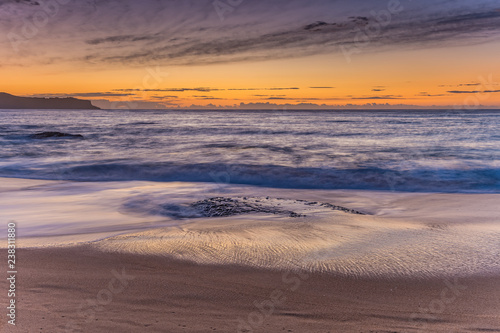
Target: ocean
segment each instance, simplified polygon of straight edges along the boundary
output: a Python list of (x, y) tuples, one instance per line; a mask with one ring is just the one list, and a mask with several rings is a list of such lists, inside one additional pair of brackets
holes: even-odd
[[(335, 111), (284, 111), (128, 110), (0, 110), (0, 177), (58, 180), (89, 181), (114, 181), (145, 180), (163, 182), (179, 181), (253, 185), (282, 188), (313, 189), (357, 189), (422, 192), (467, 192), (500, 193), (500, 110), (459, 111), (445, 110)], [(56, 138), (34, 139), (30, 135), (45, 131), (56, 131), (73, 134), (82, 134), (84, 138)]]

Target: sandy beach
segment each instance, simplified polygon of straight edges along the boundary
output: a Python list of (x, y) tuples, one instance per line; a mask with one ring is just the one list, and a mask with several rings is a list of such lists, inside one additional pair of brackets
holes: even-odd
[[(230, 265), (200, 265), (161, 257), (102, 253), (86, 247), (63, 249), (22, 250), (19, 254), (19, 311), (18, 324), (14, 329), (2, 323), (2, 332), (208, 332), (213, 331), (226, 332), (500, 332), (500, 290), (497, 276), (441, 279), (378, 279), (342, 277), (331, 274), (281, 272)], [(0, 286), (4, 290), (7, 284), (3, 280)]]
[[(1, 194), (1, 219), (16, 222), (18, 227), (17, 324), (15, 328), (2, 321), (2, 332), (13, 332), (208, 332), (500, 332), (499, 236), (497, 194), (446, 194), (361, 191), (289, 190), (244, 186), (217, 186), (213, 184), (133, 182), (83, 183), (55, 181), (4, 179)], [(8, 290), (7, 281), (3, 279), (0, 288)]]

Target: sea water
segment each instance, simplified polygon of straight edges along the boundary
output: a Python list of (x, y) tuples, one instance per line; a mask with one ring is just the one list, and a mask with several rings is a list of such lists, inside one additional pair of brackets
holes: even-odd
[[(178, 181), (244, 184), (285, 188), (338, 189), (365, 189), (399, 191), (452, 192), (500, 192), (500, 110), (458, 111), (446, 110), (334, 111), (292, 111), (230, 110), (224, 111), (188, 110), (0, 110), (0, 177), (11, 177), (54, 180), (103, 181), (145, 180), (165, 182)], [(56, 131), (73, 134), (82, 134), (84, 138), (56, 138), (34, 139), (30, 135), (45, 131)]]

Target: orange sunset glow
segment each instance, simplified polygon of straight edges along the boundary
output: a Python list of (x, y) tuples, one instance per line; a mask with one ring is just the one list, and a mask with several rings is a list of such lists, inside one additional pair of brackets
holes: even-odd
[[(232, 108), (237, 107), (294, 108), (377, 107), (442, 108), (461, 106), (492, 108), (500, 105), (500, 64), (496, 59), (500, 49), (500, 43), (495, 25), (500, 13), (494, 6), (478, 14), (472, 7), (459, 15), (445, 5), (425, 6), (424, 2), (416, 3), (392, 1), (368, 8), (318, 1), (305, 7), (299, 2), (265, 11), (256, 3), (243, 3), (232, 10), (200, 3), (192, 6), (176, 6), (173, 15), (174, 2), (162, 5), (148, 3), (140, 8), (141, 16), (134, 15), (134, 9), (118, 8), (111, 3), (104, 2), (92, 8), (79, 4), (80, 13), (70, 11), (74, 5), (61, 4), (48, 8), (24, 5), (20, 9), (7, 2), (0, 7), (4, 32), (0, 55), (2, 59), (0, 91), (22, 96), (68, 96), (89, 99), (102, 108), (175, 108)], [(113, 26), (106, 23), (104, 13), (121, 23)], [(124, 24), (131, 19), (135, 27)], [(41, 16), (45, 21), (35, 21)]]

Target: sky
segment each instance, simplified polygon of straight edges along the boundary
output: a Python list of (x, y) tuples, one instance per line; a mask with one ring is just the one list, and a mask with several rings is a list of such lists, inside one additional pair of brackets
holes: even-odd
[(500, 106), (500, 1), (478, 0), (220, 0), (0, 0), (0, 91), (22, 96), (73, 97), (92, 100), (95, 105), (104, 108), (324, 108), (491, 108)]

